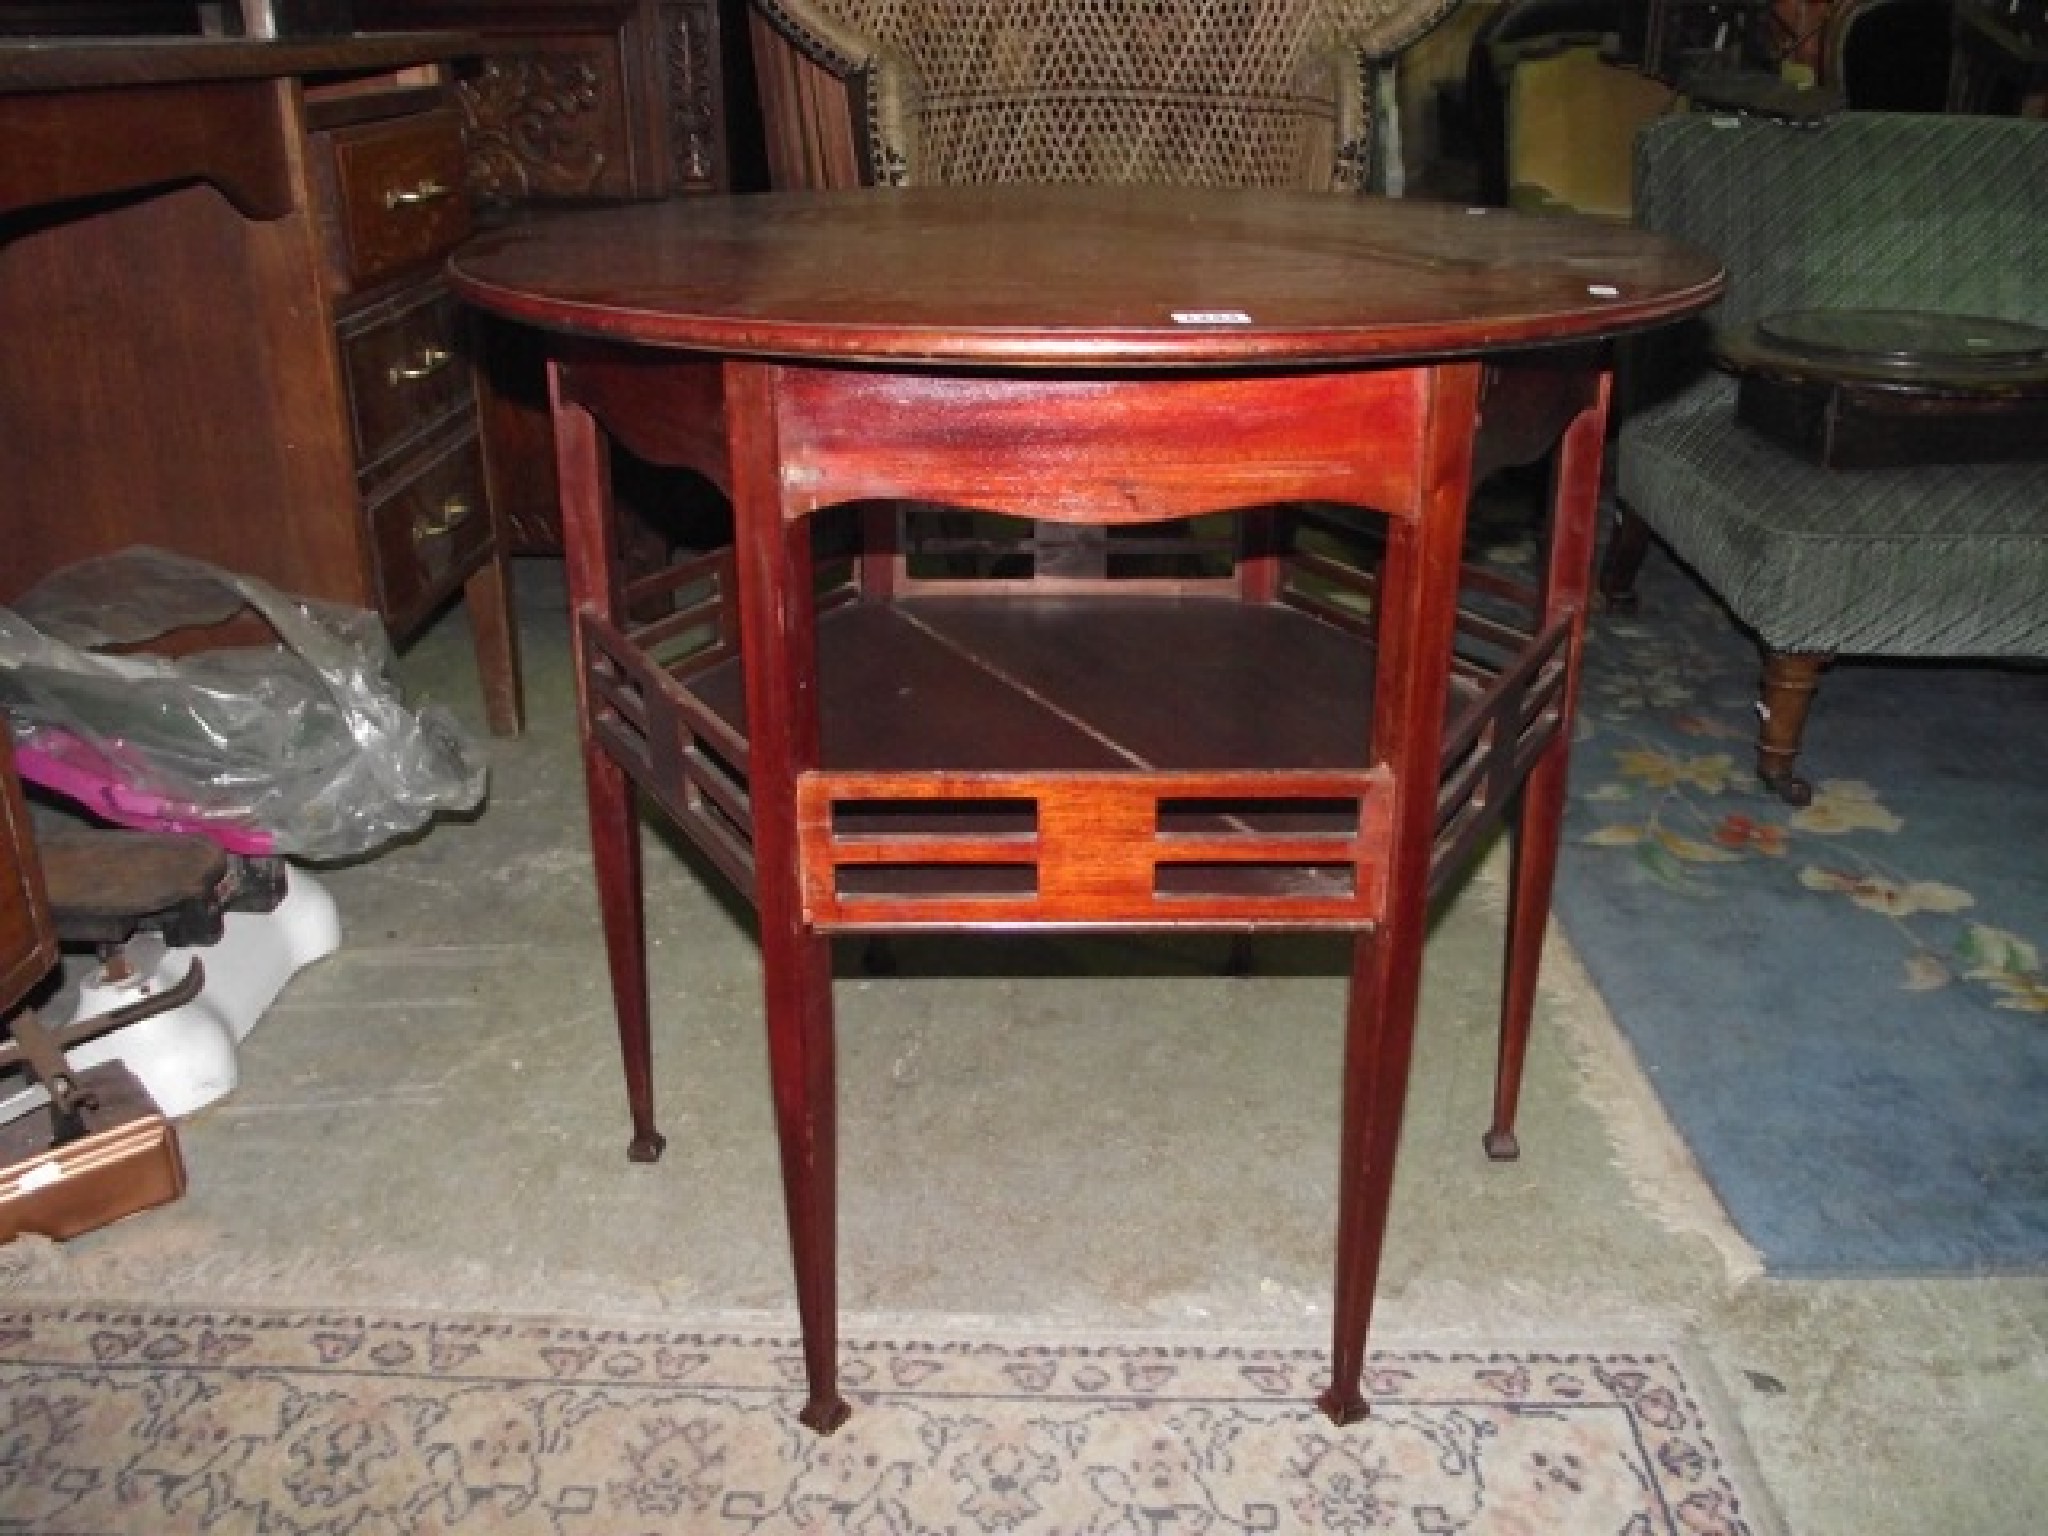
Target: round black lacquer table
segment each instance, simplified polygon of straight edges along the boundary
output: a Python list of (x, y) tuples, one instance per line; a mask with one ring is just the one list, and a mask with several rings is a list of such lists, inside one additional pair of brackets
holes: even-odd
[[(1512, 1123), (1554, 870), (1610, 381), (1607, 342), (1702, 309), (1720, 288), (1712, 261), (1649, 235), (1589, 223), (1332, 195), (1175, 189), (1009, 187), (687, 200), (536, 221), (475, 242), (450, 267), (467, 301), (547, 331), (593, 844), (637, 1160), (657, 1155), (636, 786), (751, 897), (759, 916), (770, 1066), (809, 1388), (803, 1422), (829, 1432), (848, 1412), (836, 1381), (835, 1077), (829, 939), (915, 932), (1336, 930), (1354, 935), (1341, 1094), (1331, 1418), (1364, 1414), (1361, 1375), (1408, 1074), (1428, 903), (1503, 821), (1516, 832), (1492, 1156), (1515, 1155)], [(613, 444), (653, 463), (694, 469), (731, 498), (730, 544), (655, 568), (624, 563), (609, 476)], [(1468, 493), (1480, 476), (1555, 453), (1534, 580), (1467, 567), (1461, 556)]]

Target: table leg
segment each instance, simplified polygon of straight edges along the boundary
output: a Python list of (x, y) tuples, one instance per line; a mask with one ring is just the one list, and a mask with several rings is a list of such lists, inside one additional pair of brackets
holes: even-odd
[(1557, 731), (1524, 784), (1515, 807), (1511, 831), (1513, 851), (1502, 1009), (1492, 1122), (1484, 1138), (1485, 1153), (1496, 1161), (1520, 1156), (1515, 1124), (1558, 860), (1585, 623), (1610, 384), (1604, 375), (1590, 402), (1567, 427), (1558, 455), (1551, 495), (1541, 626), (1546, 629), (1563, 619), (1572, 625), (1565, 649), (1567, 671)]
[(787, 921), (771, 924), (764, 909), (761, 934), (770, 1061), (786, 1207), (809, 1394), (799, 1420), (819, 1434), (829, 1434), (843, 1424), (851, 1411), (837, 1389), (836, 1212), (836, 1103), (830, 947), (826, 939)]
[(1426, 935), (1446, 699), (1457, 613), (1457, 591), (1479, 398), (1480, 368), (1473, 364), (1449, 364), (1431, 370), (1431, 404), (1419, 449), (1426, 474), (1417, 507), (1390, 517), (1377, 613), (1372, 758), (1393, 770), (1397, 796), (1385, 918), (1355, 940), (1348, 996), (1343, 1086), (1331, 1381), (1319, 1403), (1335, 1424), (1352, 1423), (1369, 1412), (1361, 1383), (1406, 1097)]
[(1546, 749), (1522, 788), (1511, 829), (1512, 851), (1504, 988), (1492, 1120), (1482, 1142), (1487, 1156), (1494, 1161), (1512, 1161), (1521, 1154), (1515, 1127), (1533, 1015), (1543, 940), (1547, 927), (1561, 823), (1568, 741), (1561, 737)]
[(655, 1124), (652, 1080), (650, 1000), (646, 958), (643, 876), (636, 795), (625, 770), (611, 758), (595, 733), (588, 677), (590, 661), (580, 616), (613, 617), (617, 605), (614, 513), (604, 441), (589, 411), (566, 395), (559, 365), (551, 365), (550, 372), (578, 711), (593, 861), (632, 1127), (628, 1156), (635, 1162), (655, 1162), (666, 1145)]
[(749, 737), (749, 791), (753, 814), (756, 906), (759, 920), (771, 1079), (809, 1396), (799, 1420), (822, 1435), (836, 1430), (850, 1413), (836, 1382), (836, 1082), (830, 945), (805, 919), (801, 894), (795, 795), (798, 776), (819, 764), (816, 629), (810, 525), (806, 517), (785, 517), (776, 414), (777, 369), (770, 364), (727, 363), (725, 387)]
[(1339, 1208), (1331, 1381), (1318, 1403), (1330, 1419), (1341, 1426), (1363, 1419), (1369, 1411), (1362, 1380), (1404, 1104), (1420, 963), (1420, 913), (1405, 914), (1376, 933), (1361, 933), (1354, 942), (1348, 997), (1340, 1141)]
[(630, 778), (586, 732), (583, 755), (594, 866), (632, 1127), (628, 1156), (634, 1162), (658, 1161), (667, 1144), (655, 1124), (651, 1050), (651, 1015), (645, 932), (644, 892), (637, 799)]

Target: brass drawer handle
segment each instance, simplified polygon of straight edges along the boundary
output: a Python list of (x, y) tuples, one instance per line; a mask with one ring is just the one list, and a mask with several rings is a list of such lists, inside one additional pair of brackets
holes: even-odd
[(388, 188), (384, 194), (384, 205), (387, 210), (424, 205), (452, 196), (451, 187), (430, 179), (424, 180), (409, 188)]
[(422, 512), (414, 517), (412, 535), (415, 545), (422, 545), (430, 540), (450, 535), (465, 523), (476, 510), (476, 504), (467, 492), (455, 492), (444, 499), (438, 508)]
[(455, 359), (452, 350), (431, 346), (422, 347), (414, 362), (393, 364), (388, 371), (388, 381), (392, 386), (425, 379), (447, 367)]

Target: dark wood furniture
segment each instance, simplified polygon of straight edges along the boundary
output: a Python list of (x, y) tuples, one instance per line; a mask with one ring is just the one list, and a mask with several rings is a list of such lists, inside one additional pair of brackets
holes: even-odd
[(358, 26), (369, 30), (456, 30), (477, 40), (457, 71), (455, 96), (465, 119), (471, 192), (479, 205), (630, 199), (725, 191), (729, 187), (724, 50), (717, 0), (353, 0)]
[(504, 558), (478, 438), (476, 397), (440, 263), (470, 231), (459, 115), (449, 103), (443, 63), (469, 45), (455, 37), (364, 37), (316, 42), (177, 39), (0, 44), (0, 374), (0, 483), (6, 486), (0, 596), (9, 598), (58, 566), (135, 543), (161, 544), (308, 596), (377, 610), (402, 641), (459, 589), (467, 598), (491, 728), (510, 734), (521, 724), (519, 672)]
[[(477, 38), (476, 50), (455, 69), (454, 96), (463, 115), (471, 195), (484, 222), (535, 211), (629, 200), (722, 193), (744, 184), (758, 160), (741, 0), (701, 0), (355, 0), (359, 26), (393, 30), (454, 29)], [(503, 524), (513, 553), (558, 554), (562, 546), (542, 362), (529, 338), (490, 323), (479, 328), (477, 358), (483, 388), (484, 438)], [(738, 118), (737, 145), (728, 127)]]
[(1842, 308), (1790, 311), (1766, 316), (1715, 335), (1714, 360), (1739, 378), (1736, 419), (1827, 468), (1855, 469), (2048, 457), (2048, 329), (1999, 318), (1922, 311)]
[[(636, 789), (651, 797), (752, 898), (759, 913), (769, 1045), (809, 1388), (803, 1422), (829, 1432), (848, 1412), (835, 1380), (834, 1058), (829, 938), (842, 932), (1330, 929), (1356, 935), (1345, 1064), (1331, 1417), (1363, 1414), (1360, 1378), (1407, 1077), (1429, 898), (1504, 817), (1518, 823), (1498, 1106), (1488, 1150), (1513, 1155), (1512, 1119), (1555, 860), (1609, 383), (1604, 340), (1699, 309), (1719, 288), (1710, 261), (1632, 231), (1455, 207), (1272, 192), (1012, 186), (783, 195), (585, 215), (492, 235), (457, 253), (452, 280), (471, 303), (549, 331), (591, 825), (638, 1161), (657, 1157)], [(1191, 568), (1143, 538), (1109, 546), (1105, 576), (939, 574), (901, 540), (897, 501), (935, 502), (1124, 535), (1178, 531), (1197, 544)], [(653, 579), (624, 579), (604, 452), (615, 438), (649, 461), (698, 469), (734, 500), (733, 547)], [(1474, 476), (1558, 448), (1541, 578), (1526, 586), (1460, 570), (1465, 504)], [(1212, 514), (1228, 514), (1235, 539), (1201, 548)]]

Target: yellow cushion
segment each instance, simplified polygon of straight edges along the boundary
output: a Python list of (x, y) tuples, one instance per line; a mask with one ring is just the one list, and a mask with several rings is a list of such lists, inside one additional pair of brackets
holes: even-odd
[(1507, 130), (1508, 175), (1511, 206), (1536, 211), (1574, 212), (1623, 222), (1630, 217), (1633, 144), (1640, 125), (1673, 109), (1675, 94), (1670, 87), (1638, 72), (1605, 62), (1595, 46), (1572, 46), (1542, 55), (1527, 54), (1518, 60), (1510, 75)]

